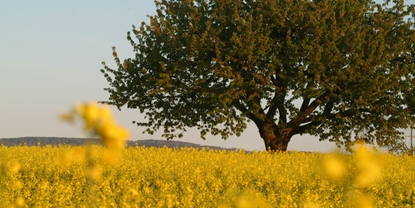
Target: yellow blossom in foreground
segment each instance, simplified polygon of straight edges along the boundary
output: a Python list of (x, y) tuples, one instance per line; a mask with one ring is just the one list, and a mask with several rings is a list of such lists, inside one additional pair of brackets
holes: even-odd
[(354, 200), (354, 207), (357, 208), (371, 208), (373, 207), (372, 202), (370, 198), (364, 195), (359, 195), (361, 196), (355, 196), (353, 200)]
[(102, 173), (102, 167), (98, 166), (93, 166), (95, 167), (89, 167), (84, 170), (85, 172), (85, 176), (90, 179), (94, 180), (98, 180), (101, 177)]
[(355, 158), (356, 164), (359, 169), (360, 173), (356, 176), (355, 181), (355, 185), (358, 187), (366, 187), (377, 181), (381, 176), (382, 173), (381, 166), (375, 156), (374, 153), (371, 152), (363, 146), (358, 146), (354, 156)]
[(104, 123), (100, 125), (97, 126), (97, 131), (98, 135), (100, 135), (103, 142), (108, 148), (116, 149), (123, 148), (125, 144), (126, 139), (128, 136), (129, 132), (125, 129), (122, 128), (116, 124), (111, 120), (109, 120)]
[(84, 130), (93, 136), (99, 136), (101, 140), (108, 149), (108, 153), (106, 153), (106, 160), (110, 162), (110, 163), (114, 163), (119, 155), (118, 151), (124, 148), (126, 142), (129, 135), (128, 129), (123, 128), (116, 123), (112, 117), (112, 113), (108, 107), (101, 106), (95, 103), (84, 103), (78, 105), (73, 109), (66, 114), (61, 114), (61, 119), (65, 121), (73, 122), (74, 118), (77, 117), (81, 118), (84, 122)]
[(25, 206), (25, 201), (23, 197), (17, 197), (16, 200), (16, 204), (18, 207), (22, 207)]
[(13, 188), (16, 189), (20, 189), (25, 185), (20, 181), (15, 181), (13, 185)]
[(326, 174), (330, 179), (335, 180), (339, 179), (345, 174), (346, 168), (344, 162), (338, 157), (334, 155), (330, 155), (326, 157), (325, 157), (322, 165)]
[(63, 113), (60, 115), (60, 119), (64, 121), (71, 122), (75, 121), (74, 120), (74, 118), (73, 114), (69, 113)]
[(9, 170), (11, 173), (15, 173), (19, 172), (21, 165), (18, 163), (12, 163), (9, 168)]

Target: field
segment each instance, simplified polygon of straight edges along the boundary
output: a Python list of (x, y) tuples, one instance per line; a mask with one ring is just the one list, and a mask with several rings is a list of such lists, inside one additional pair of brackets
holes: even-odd
[(294, 152), (274, 154), (263, 152), (246, 153), (242, 152), (210, 150), (157, 148), (131, 147), (121, 150), (118, 160), (109, 159), (106, 147), (92, 145), (83, 147), (60, 146), (32, 147), (23, 146), (15, 147), (0, 147), (1, 184), (0, 207), (241, 207), (408, 207), (413, 207), (415, 178), (415, 158), (408, 156), (396, 156), (371, 152), (361, 147), (352, 154), (340, 154), (306, 153)]
[(415, 159), (411, 156), (397, 156), (372, 152), (361, 146), (356, 146), (353, 154), (287, 152), (283, 153), (253, 152), (180, 148), (182, 149), (133, 147), (124, 148), (129, 132), (114, 121), (109, 110), (92, 103), (78, 105), (68, 113), (61, 116), (62, 119), (72, 123), (79, 119), (84, 120), (84, 131), (93, 136), (98, 136), (105, 146), (91, 145), (75, 147), (69, 146), (36, 146), (0, 147), (0, 207), (7, 207), (205, 207), (233, 207), (240, 208), (265, 207), (413, 207), (415, 186)]

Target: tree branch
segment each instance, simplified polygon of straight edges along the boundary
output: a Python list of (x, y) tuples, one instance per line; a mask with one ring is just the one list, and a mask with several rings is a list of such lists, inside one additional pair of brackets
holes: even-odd
[(332, 110), (334, 106), (334, 102), (333, 101), (329, 101), (326, 105), (324, 110), (323, 115), (329, 115)]
[(323, 122), (319, 121), (314, 121), (312, 122), (311, 122), (305, 125), (297, 127), (298, 128), (294, 128), (294, 134), (302, 134), (306, 132), (307, 130), (319, 125)]
[(312, 112), (322, 103), (327, 99), (330, 92), (328, 91), (327, 91), (321, 95), (312, 102), (311, 102), (309, 106), (303, 109), (305, 110), (301, 111), (302, 117), (306, 117), (307, 116)]
[(327, 91), (321, 95), (312, 102), (307, 106), (305, 107), (305, 102), (303, 102), (303, 104), (304, 106), (302, 106), (299, 114), (296, 118), (291, 121), (290, 122), (291, 125), (296, 126), (301, 124), (302, 123), (306, 123), (306, 122), (308, 119), (307, 118), (318, 106), (326, 100), (329, 94), (329, 91)]
[(305, 109), (309, 106), (310, 98), (305, 98), (307, 99), (304, 99), (301, 106), (300, 111), (301, 112), (305, 111)]
[(345, 111), (347, 112), (340, 112), (333, 114), (327, 114), (323, 113), (322, 115), (318, 115), (309, 117), (303, 119), (301, 123), (307, 123), (307, 124), (300, 126), (294, 129), (295, 134), (302, 134), (306, 131), (321, 124), (323, 120), (327, 120), (332, 119), (336, 117), (340, 117), (344, 118), (346, 117), (350, 117), (354, 115), (354, 112), (350, 111)]
[(272, 102), (270, 107), (266, 115), (267, 119), (272, 120), (273, 120), (275, 115), (278, 109), (279, 115), (279, 120), (285, 123), (287, 122), (287, 111), (284, 107), (285, 90), (281, 90), (284, 91), (281, 93), (280, 91), (280, 93), (276, 90), (274, 94), (274, 96), (271, 102)]
[(241, 110), (241, 113), (245, 115), (250, 119), (256, 123), (257, 122), (259, 122), (259, 119), (251, 112), (241, 103), (239, 99), (232, 101), (232, 105), (236, 107), (240, 112)]

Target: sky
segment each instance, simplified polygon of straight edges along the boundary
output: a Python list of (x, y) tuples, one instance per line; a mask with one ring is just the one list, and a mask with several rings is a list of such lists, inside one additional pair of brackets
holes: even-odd
[[(155, 15), (155, 6), (153, 0), (126, 0), (112, 1), (78, 0), (68, 1), (60, 0), (38, 1), (26, 0), (12, 1), (0, 0), (0, 134), (0, 138), (8, 138), (32, 136), (37, 137), (88, 137), (79, 126), (74, 126), (59, 120), (59, 115), (81, 102), (92, 102), (108, 100), (109, 95), (104, 89), (108, 84), (101, 72), (102, 66), (101, 62), (105, 61), (110, 67), (116, 67), (112, 55), (112, 46), (116, 46), (120, 59), (129, 58), (134, 56), (130, 43), (126, 40), (127, 32), (131, 30), (133, 24), (139, 27), (142, 21), (148, 22), (148, 15)], [(264, 150), (264, 144), (254, 124), (250, 123), (244, 133), (239, 137), (232, 137), (225, 141), (218, 136), (208, 136), (206, 140), (201, 139), (197, 130), (191, 128), (183, 138), (175, 140), (190, 142), (203, 145), (211, 145), (229, 148), (240, 148), (248, 150)], [(114, 116), (118, 123), (130, 130), (130, 140), (161, 139), (162, 130), (153, 135), (143, 134), (144, 128), (137, 127), (132, 121), (145, 121), (143, 116), (136, 110), (123, 108), (120, 112), (112, 106)], [(304, 135), (293, 137), (289, 145), (288, 150), (327, 152), (335, 150), (335, 144), (328, 142), (319, 142), (317, 137)]]

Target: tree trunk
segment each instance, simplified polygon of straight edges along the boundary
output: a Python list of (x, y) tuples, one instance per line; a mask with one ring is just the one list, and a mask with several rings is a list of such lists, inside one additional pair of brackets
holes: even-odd
[(293, 135), (293, 129), (291, 128), (284, 128), (282, 129), (278, 128), (278, 126), (273, 123), (269, 123), (265, 124), (262, 124), (258, 126), (258, 124), (257, 124), (261, 138), (264, 140), (265, 146), (267, 151), (276, 152), (274, 151), (281, 152), (285, 152), (287, 149), (288, 144), (290, 141)]

